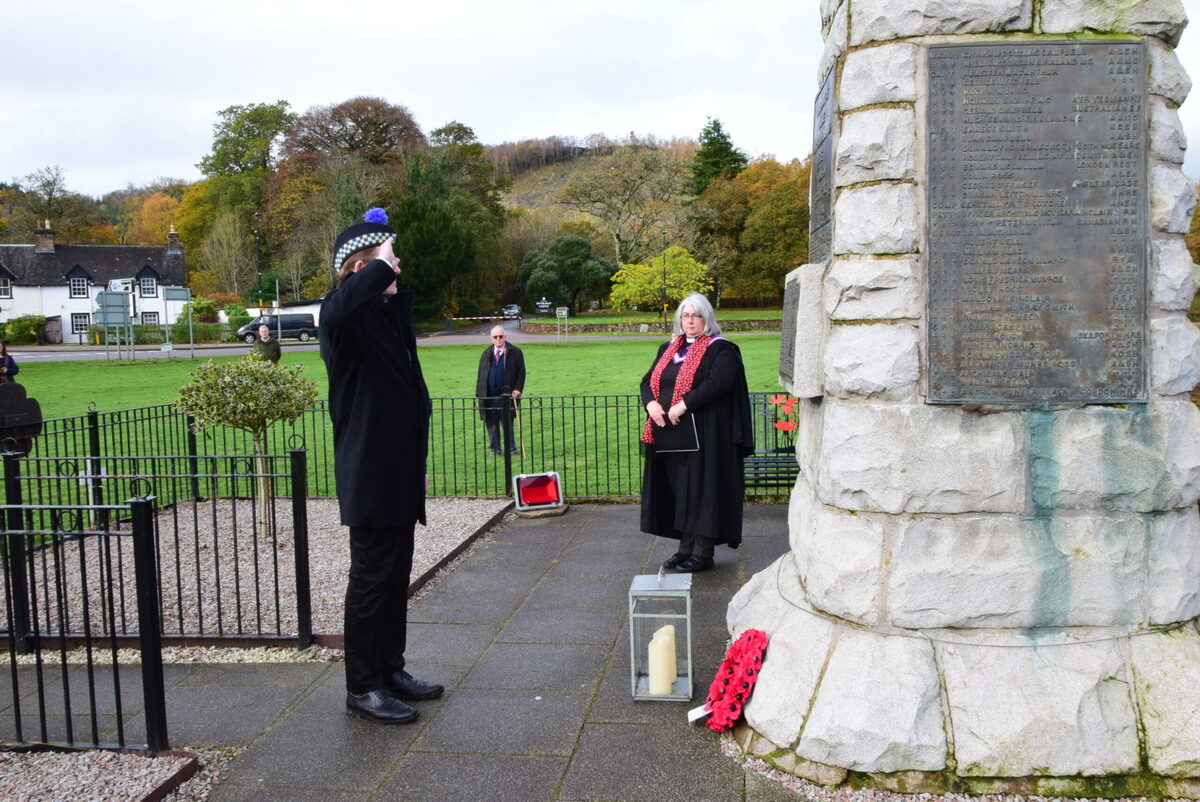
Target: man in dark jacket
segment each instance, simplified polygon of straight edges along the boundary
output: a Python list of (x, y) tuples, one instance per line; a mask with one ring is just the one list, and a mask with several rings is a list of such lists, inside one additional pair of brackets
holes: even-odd
[(253, 351), (261, 360), (270, 362), (276, 364), (280, 361), (281, 355), (281, 346), (278, 340), (271, 337), (271, 332), (269, 326), (262, 324), (259, 328), (259, 339), (254, 342)]
[(425, 523), (426, 463), (431, 404), (418, 359), (413, 325), (411, 293), (397, 293), (396, 278), (400, 271), (392, 246), (394, 234), (381, 210), (372, 210), (365, 221), (341, 232), (334, 246), (334, 266), (338, 271), (337, 285), (322, 303), (320, 351), (329, 377), (329, 407), (333, 425), (336, 483), (342, 523), (349, 527), (351, 564), (345, 602), (344, 639), (348, 714), (387, 724), (411, 723), (418, 712), (404, 702), (439, 697), (443, 686), (417, 680), (404, 670), (408, 590), (413, 556), (415, 522)]
[[(491, 343), (481, 355), (477, 373), (476, 396), (479, 400), (479, 411), (489, 437), (489, 447), (493, 455), (500, 455), (505, 442), (509, 443), (512, 455), (518, 453), (512, 430), (515, 413), (515, 402), (522, 394), (526, 375), (524, 359), (522, 351), (507, 341), (506, 329), (498, 325), (491, 330)], [(504, 440), (500, 434), (501, 423), (504, 428)]]

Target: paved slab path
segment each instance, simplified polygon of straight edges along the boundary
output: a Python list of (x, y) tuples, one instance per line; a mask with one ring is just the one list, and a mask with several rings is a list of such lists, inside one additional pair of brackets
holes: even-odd
[(794, 800), (797, 796), (721, 755), (716, 733), (686, 724), (685, 711), (701, 701), (726, 648), (725, 608), (734, 591), (787, 549), (786, 506), (747, 506), (744, 544), (738, 552), (720, 546), (715, 570), (697, 575), (692, 589), (697, 700), (692, 703), (633, 702), (630, 695), (626, 591), (634, 574), (654, 572), (673, 544), (638, 532), (636, 505), (583, 505), (556, 519), (515, 520), (411, 608), (409, 665), (415, 675), (444, 682), (448, 693), (439, 701), (416, 703), (422, 715), (416, 724), (387, 728), (344, 716), (342, 664), (170, 666), (168, 705), (172, 744), (183, 746), (249, 744), (209, 798), (216, 802), (235, 800), (517, 800), (679, 800), (683, 801)]

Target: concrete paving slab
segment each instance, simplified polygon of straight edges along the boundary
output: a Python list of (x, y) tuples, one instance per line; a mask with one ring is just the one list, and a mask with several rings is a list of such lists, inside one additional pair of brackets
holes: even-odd
[(218, 685), (214, 686), (176, 686), (168, 691), (166, 703), (169, 739), (173, 747), (225, 746), (249, 743), (289, 707), (303, 689), (296, 686), (251, 686)]
[(226, 782), (215, 787), (208, 796), (208, 802), (264, 802), (264, 800), (286, 800), (290, 802), (366, 802), (373, 798), (372, 792), (334, 792), (323, 789), (317, 790), (274, 783), (260, 783), (252, 785), (236, 785)]
[(477, 593), (452, 593), (439, 588), (429, 592), (409, 610), (409, 622), (414, 623), (452, 623), (497, 624), (505, 622), (523, 601), (528, 593), (528, 588), (514, 587), (500, 591), (485, 591)]
[(529, 689), (594, 692), (610, 650), (604, 646), (592, 644), (528, 644), (494, 643), (462, 682), (463, 688), (516, 690)]
[(742, 802), (746, 782), (742, 768), (719, 754), (718, 736), (710, 731), (677, 726), (648, 724), (587, 724), (584, 729), (561, 789), (562, 798), (584, 800), (621, 800), (625, 802), (659, 802), (663, 800), (683, 802)]
[(523, 802), (552, 799), (568, 762), (566, 758), (516, 756), (410, 753), (401, 762), (394, 773), (380, 789), (379, 797), (383, 799), (402, 799), (406, 802), (479, 802), (482, 798), (492, 802)]
[(437, 716), (429, 722), (413, 746), (411, 752), (440, 752), (564, 756), (569, 756), (573, 750), (593, 694), (579, 692), (486, 690), (461, 688), (448, 698)]
[(619, 629), (623, 611), (611, 608), (538, 608), (522, 607), (495, 638), (497, 642), (511, 643), (612, 644), (617, 630)]
[(319, 662), (299, 662), (293, 663), (224, 664), (201, 665), (175, 683), (175, 687), (249, 686), (256, 687), (268, 686), (284, 688), (305, 688), (326, 671), (327, 665)]
[(476, 624), (454, 623), (433, 624), (416, 622), (409, 624), (407, 631), (406, 661), (412, 666), (428, 662), (473, 664), (484, 651), (501, 629), (500, 624)]
[(545, 577), (536, 586), (525, 602), (525, 608), (594, 607), (615, 608), (625, 611), (628, 606), (628, 591), (633, 576), (614, 575), (594, 576), (571, 576)]

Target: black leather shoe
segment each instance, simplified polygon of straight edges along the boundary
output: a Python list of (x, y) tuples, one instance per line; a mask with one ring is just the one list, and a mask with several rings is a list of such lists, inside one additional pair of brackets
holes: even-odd
[(415, 679), (405, 671), (399, 670), (386, 678), (385, 684), (389, 692), (398, 699), (408, 701), (413, 701), (434, 699), (442, 696), (445, 688), (440, 684), (425, 682)]
[(366, 719), (380, 724), (404, 724), (413, 722), (419, 715), (417, 710), (407, 705), (382, 690), (373, 690), (361, 695), (346, 693), (346, 712), (349, 716)]
[(693, 573), (705, 571), (714, 567), (716, 561), (711, 557), (704, 557), (693, 554), (677, 566), (677, 570), (681, 572)]
[(676, 552), (673, 555), (662, 562), (661, 566), (666, 569), (673, 569), (679, 566), (691, 557), (693, 555)]

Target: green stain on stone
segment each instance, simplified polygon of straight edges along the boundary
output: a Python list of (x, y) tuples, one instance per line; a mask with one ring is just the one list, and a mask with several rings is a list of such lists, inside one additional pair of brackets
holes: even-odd
[(1071, 606), (1070, 557), (1056, 547), (1054, 537), (1055, 503), (1060, 484), (1060, 465), (1053, 437), (1054, 414), (1047, 411), (1028, 411), (1023, 416), (1029, 447), (1028, 474), (1029, 499), (1034, 513), (1023, 536), (1025, 552), (1029, 563), (1038, 570), (1039, 579), (1035, 603), (1035, 627), (1062, 626), (1066, 621)]

